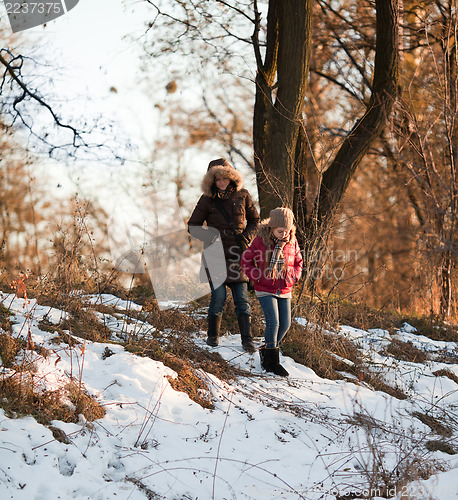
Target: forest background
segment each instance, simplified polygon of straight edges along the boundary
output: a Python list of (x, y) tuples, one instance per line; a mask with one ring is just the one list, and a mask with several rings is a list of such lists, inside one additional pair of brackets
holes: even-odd
[[(0, 222), (2, 277), (6, 287), (25, 272), (30, 283), (70, 290), (81, 286), (107, 290), (127, 277), (112, 265), (107, 227), (111, 211), (105, 199), (55, 196), (40, 182), (38, 164), (75, 172), (81, 167), (119, 164), (117, 180), (127, 198), (136, 201), (171, 185), (185, 216), (191, 212), (199, 194), (199, 183), (209, 160), (222, 155), (244, 172), (250, 191), (258, 200), (262, 217), (281, 202), (294, 208), (307, 267), (299, 299), (325, 304), (349, 300), (378, 309), (457, 320), (456, 282), (458, 186), (457, 21), (456, 0), (424, 1), (248, 1), (147, 1), (124, 4), (127, 16), (141, 7), (144, 18), (144, 30), (131, 35), (130, 46), (140, 50), (136, 80), (155, 111), (154, 134), (144, 129), (141, 146), (133, 149), (124, 131), (101, 116), (92, 118), (81, 104), (81, 113), (66, 114), (65, 100), (53, 93), (53, 84), (59, 77), (50, 53), (35, 48), (25, 34), (12, 35), (2, 16), (0, 62), (2, 70), (1, 97)], [(150, 286), (147, 273), (132, 276), (132, 286)], [(112, 86), (106, 98), (116, 106), (117, 88)]]

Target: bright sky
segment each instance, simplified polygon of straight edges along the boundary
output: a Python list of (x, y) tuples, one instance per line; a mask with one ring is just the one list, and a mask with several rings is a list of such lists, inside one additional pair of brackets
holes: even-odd
[[(102, 112), (107, 119), (121, 120), (131, 131), (132, 135), (139, 133), (144, 122), (152, 119), (153, 105), (146, 97), (138, 84), (141, 47), (134, 39), (141, 36), (145, 30), (144, 26), (148, 16), (145, 8), (146, 2), (102, 0), (93, 1), (87, 0), (80, 0), (79, 4), (66, 15), (50, 23), (45, 29), (37, 28), (30, 30), (40, 40), (46, 37), (60, 56), (58, 61), (64, 68), (65, 76), (63, 80), (66, 92), (70, 95), (80, 95), (93, 101), (89, 112), (96, 114)], [(112, 87), (116, 88), (117, 93), (109, 92)]]
[[(40, 26), (24, 31), (18, 35), (21, 44), (28, 47), (23, 52), (31, 53), (30, 46), (38, 53), (44, 52), (45, 63), (54, 62), (58, 70), (42, 68), (47, 77), (51, 75), (54, 90), (41, 92), (53, 103), (58, 102), (63, 122), (72, 124), (73, 119), (87, 118), (89, 122), (102, 116), (104, 122), (114, 124), (113, 132), (109, 130), (106, 137), (98, 135), (96, 140), (105, 139), (105, 144), (111, 141), (120, 143), (127, 138), (139, 148), (131, 154), (135, 160), (146, 156), (153, 140), (158, 131), (157, 110), (144, 90), (144, 84), (138, 82), (140, 74), (141, 37), (145, 30), (145, 25), (150, 15), (143, 0), (80, 0), (77, 6), (65, 15), (48, 23), (46, 27)], [(123, 175), (124, 184), (128, 184), (131, 179), (119, 172), (128, 167), (121, 168), (114, 159), (104, 157), (104, 162), (92, 163), (84, 170), (85, 162), (79, 161), (69, 169), (79, 173), (82, 191), (96, 189), (100, 186), (108, 191), (113, 189), (108, 179), (114, 174)], [(67, 178), (68, 169), (61, 163), (55, 165), (44, 160), (39, 164), (57, 180), (51, 184), (60, 186), (55, 195), (66, 196), (76, 188)], [(6, 21), (3, 2), (0, 2), (0, 14), (2, 22)], [(112, 191), (106, 196), (116, 198)]]
[[(83, 116), (88, 118), (102, 116), (106, 122), (115, 122), (114, 132), (106, 140), (128, 138), (138, 146), (137, 158), (147, 156), (151, 151), (153, 141), (163, 132), (157, 104), (164, 104), (168, 97), (164, 87), (152, 88), (150, 81), (148, 89), (140, 71), (141, 41), (146, 25), (155, 14), (144, 0), (80, 0), (77, 6), (65, 15), (49, 23), (44, 28), (40, 26), (24, 31), (21, 36), (29, 40), (33, 46), (46, 51), (46, 56), (55, 61), (60, 70), (52, 76), (57, 94), (63, 97), (63, 117), (65, 121)], [(81, 184), (94, 190), (108, 190), (107, 197), (113, 198), (112, 183), (106, 180), (113, 175), (113, 165), (91, 164), (89, 169), (97, 174), (94, 180), (81, 175)], [(204, 151), (200, 154), (193, 151), (186, 160), (188, 169), (194, 166), (198, 173), (195, 177), (193, 192), (189, 195), (193, 199), (199, 194), (202, 165), (204, 169), (213, 154), (220, 156), (225, 153)], [(169, 75), (163, 73), (170, 69), (170, 79), (173, 79), (173, 69), (162, 66), (157, 70), (166, 82)], [(134, 182), (132, 175), (123, 176), (123, 183)], [(58, 184), (72, 188), (71, 184), (62, 178)], [(79, 162), (74, 167), (81, 173), (83, 165)], [(60, 164), (57, 168), (58, 177), (64, 170)], [(254, 185), (252, 180), (248, 189), (252, 189)], [(0, 14), (4, 22), (4, 9)]]

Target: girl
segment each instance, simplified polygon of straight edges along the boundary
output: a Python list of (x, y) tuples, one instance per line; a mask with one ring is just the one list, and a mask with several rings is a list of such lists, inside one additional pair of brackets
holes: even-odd
[(280, 207), (270, 211), (270, 218), (262, 221), (259, 227), (257, 236), (249, 247), (242, 255), (241, 263), (243, 272), (253, 281), (255, 291), (265, 316), (265, 344), (259, 348), (262, 367), (267, 371), (282, 376), (288, 376), (288, 372), (281, 365), (279, 361), (279, 343), (288, 331), (291, 324), (291, 294), (293, 285), (300, 279), (302, 271), (303, 261), (300, 249), (295, 235), (296, 229), (293, 223), (294, 216), (290, 208)]

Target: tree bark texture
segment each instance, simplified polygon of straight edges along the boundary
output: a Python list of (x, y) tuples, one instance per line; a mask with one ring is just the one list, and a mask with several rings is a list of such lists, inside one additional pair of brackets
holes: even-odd
[(307, 173), (303, 110), (309, 72), (311, 41), (312, 0), (270, 0), (268, 9), (266, 48), (264, 59), (262, 58), (256, 28), (252, 38), (257, 62), (256, 91), (253, 126), (254, 158), (262, 217), (267, 217), (271, 209), (282, 204), (295, 209), (299, 226), (306, 226), (309, 238), (314, 238), (326, 230), (358, 165), (383, 128), (390, 114), (397, 94), (398, 74), (399, 0), (376, 0), (376, 54), (371, 99), (363, 116), (356, 123), (342, 144), (330, 166), (324, 173), (312, 215), (307, 222), (303, 220), (306, 201), (299, 199), (306, 193)]
[(314, 213), (309, 223), (309, 236), (316, 236), (325, 232), (332, 217), (335, 213), (353, 175), (364, 156), (381, 132), (391, 113), (397, 95), (399, 66), (399, 0), (376, 0), (376, 44), (375, 63), (371, 98), (362, 118), (356, 122), (353, 128), (343, 142), (329, 168), (324, 172)]
[(264, 60), (262, 60), (255, 32), (253, 39), (257, 62), (256, 92), (253, 128), (254, 156), (261, 212), (261, 217), (267, 217), (271, 209), (281, 205), (294, 206), (294, 184), (296, 160), (299, 132), (303, 122), (302, 112), (305, 97), (309, 65), (311, 41), (311, 12), (312, 0), (270, 0), (267, 23), (267, 45)]

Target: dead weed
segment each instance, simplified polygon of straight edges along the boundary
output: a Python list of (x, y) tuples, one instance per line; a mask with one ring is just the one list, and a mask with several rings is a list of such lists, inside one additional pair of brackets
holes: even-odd
[[(0, 378), (0, 392), (1, 396), (0, 405), (10, 417), (15, 417), (29, 415), (34, 417), (40, 423), (49, 425), (52, 420), (60, 420), (64, 422), (78, 422), (81, 413), (89, 422), (104, 416), (105, 411), (95, 399), (87, 394), (84, 388), (72, 383), (60, 390), (52, 391), (43, 391), (36, 388), (33, 379), (29, 373), (14, 372)], [(71, 401), (72, 405), (65, 403), (65, 396)]]

